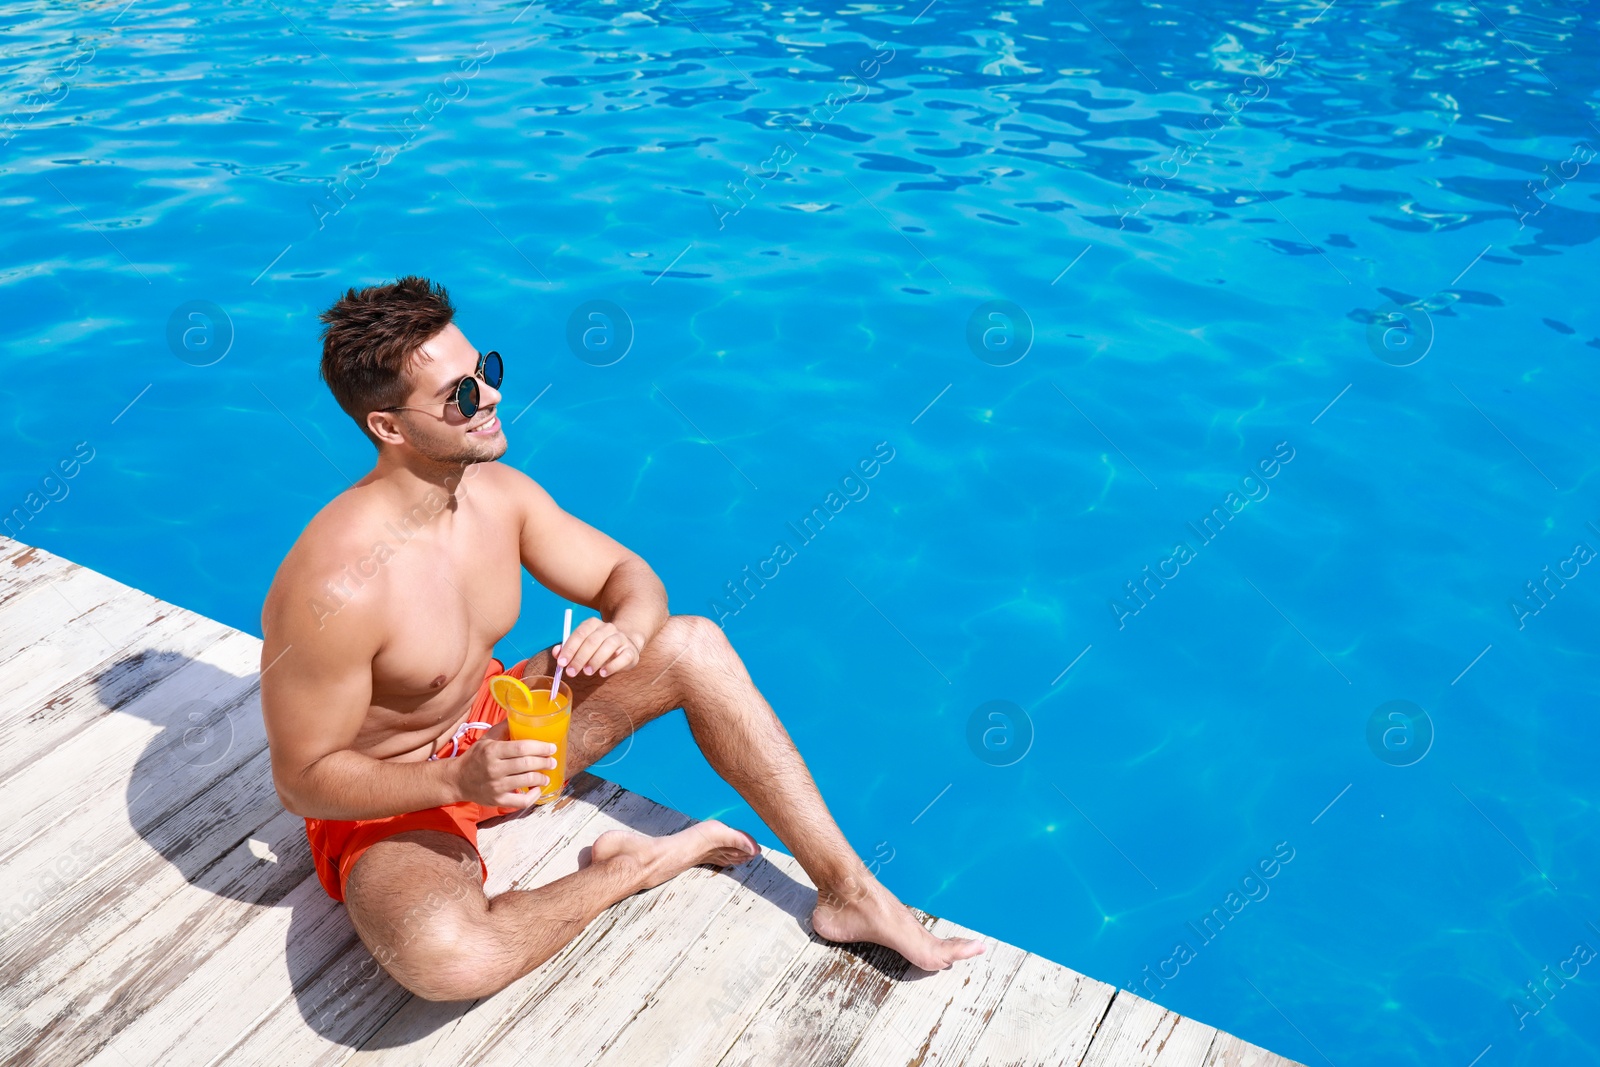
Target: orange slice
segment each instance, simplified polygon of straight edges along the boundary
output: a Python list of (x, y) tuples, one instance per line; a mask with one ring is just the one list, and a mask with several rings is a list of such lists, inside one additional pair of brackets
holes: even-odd
[(526, 714), (532, 712), (533, 702), (532, 692), (523, 681), (513, 675), (501, 674), (490, 679), (490, 691), (493, 698), (500, 706), (508, 711)]

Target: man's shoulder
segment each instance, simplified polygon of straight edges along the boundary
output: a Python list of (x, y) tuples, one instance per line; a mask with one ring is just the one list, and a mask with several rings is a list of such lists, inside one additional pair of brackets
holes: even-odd
[(516, 467), (497, 460), (473, 464), (462, 472), (461, 484), (466, 492), (470, 492), (473, 486), (479, 484), (492, 486), (502, 489), (538, 485), (528, 474)]
[(507, 508), (524, 521), (552, 499), (536, 480), (523, 471), (506, 463), (496, 461), (477, 464), (464, 472), (459, 492), (469, 496), (475, 493), (482, 493), (488, 502)]
[(372, 530), (381, 524), (381, 509), (375, 500), (366, 496), (359, 484), (333, 498), (312, 517), (287, 553), (280, 569), (280, 576), (294, 576), (307, 569), (315, 570), (348, 553), (370, 538)]
[(269, 588), (263, 607), (263, 627), (271, 625), (287, 605), (294, 602), (311, 604), (351, 575), (371, 553), (382, 526), (380, 512), (358, 492), (347, 490), (325, 505), (307, 524), (280, 564)]

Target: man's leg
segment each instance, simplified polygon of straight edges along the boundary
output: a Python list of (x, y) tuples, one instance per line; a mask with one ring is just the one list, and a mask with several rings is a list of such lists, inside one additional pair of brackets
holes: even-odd
[[(822, 937), (840, 942), (867, 941), (894, 948), (920, 969), (938, 970), (982, 952), (981, 943), (968, 939), (939, 939), (932, 934), (870, 873), (839, 830), (794, 744), (717, 624), (702, 616), (671, 616), (633, 669), (604, 678), (582, 675), (565, 678), (575, 694), (566, 770), (570, 776), (589, 766), (644, 723), (672, 709), (682, 706), (695, 740), (713, 768), (742, 795), (802, 865), (820, 891), (812, 926)], [(527, 674), (549, 673), (553, 662), (548, 649), (531, 660)]]
[(345, 904), (354, 927), (375, 958), (400, 984), (424, 999), (442, 1001), (470, 1000), (497, 992), (557, 953), (607, 907), (699, 864), (731, 866), (751, 859), (758, 848), (752, 839), (717, 822), (708, 821), (659, 839), (618, 832), (605, 833), (593, 846), (591, 862), (580, 870), (537, 889), (508, 891), (490, 900), (482, 892), (480, 858), (467, 839), (435, 830), (410, 831), (378, 842), (359, 857), (345, 884)]

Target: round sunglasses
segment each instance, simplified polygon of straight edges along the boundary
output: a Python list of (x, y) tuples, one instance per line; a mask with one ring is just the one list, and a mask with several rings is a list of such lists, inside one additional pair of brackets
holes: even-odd
[[(445, 408), (455, 405), (465, 419), (470, 419), (479, 411), (480, 403), (479, 377), (491, 388), (498, 389), (503, 381), (503, 359), (497, 351), (491, 351), (480, 355), (473, 374), (463, 377), (457, 384), (450, 398), (445, 401)], [(405, 410), (430, 410), (404, 405), (378, 409), (382, 411)]]

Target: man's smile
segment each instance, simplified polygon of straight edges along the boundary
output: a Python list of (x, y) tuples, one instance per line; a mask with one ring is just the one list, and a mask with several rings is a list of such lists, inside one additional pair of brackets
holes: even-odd
[(497, 414), (492, 416), (488, 421), (475, 428), (468, 431), (469, 435), (490, 435), (500, 432), (501, 426)]

